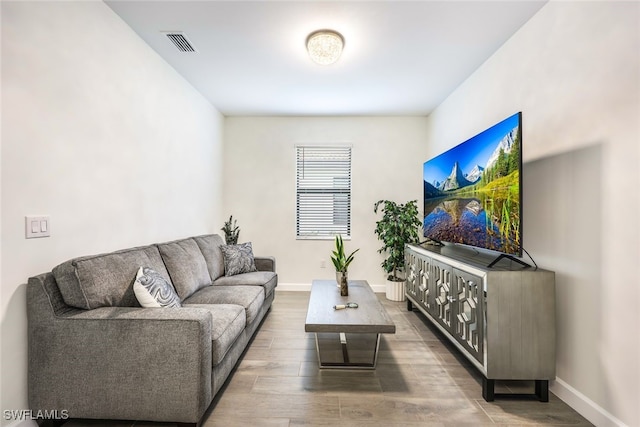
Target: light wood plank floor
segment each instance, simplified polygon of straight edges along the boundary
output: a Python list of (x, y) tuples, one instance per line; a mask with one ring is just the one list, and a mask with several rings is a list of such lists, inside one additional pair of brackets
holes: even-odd
[[(552, 394), (548, 403), (512, 398), (499, 398), (488, 404), (481, 397), (481, 376), (420, 313), (406, 311), (406, 302), (390, 302), (380, 293), (379, 298), (396, 324), (397, 332), (393, 335), (382, 335), (377, 369), (373, 371), (319, 370), (313, 334), (303, 332), (309, 292), (277, 292), (273, 306), (227, 384), (206, 413), (202, 427), (226, 426), (368, 426), (502, 426), (536, 425), (553, 426), (591, 426), (589, 422)], [(132, 426), (171, 427), (171, 423), (121, 422), (70, 420), (65, 427), (101, 426), (116, 427)], [(533, 393), (533, 382), (497, 382), (496, 393)]]

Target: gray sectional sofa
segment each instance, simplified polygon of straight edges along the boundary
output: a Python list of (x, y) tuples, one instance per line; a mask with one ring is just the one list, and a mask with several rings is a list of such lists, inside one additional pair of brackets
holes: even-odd
[[(255, 257), (256, 271), (226, 277), (222, 252), (223, 240), (219, 235), (204, 235), (176, 241), (73, 259), (57, 266), (52, 271), (29, 279), (27, 289), (28, 341), (28, 397), (31, 410), (62, 414), (71, 418), (140, 420), (197, 425), (236, 364), (273, 301), (277, 282), (274, 257)], [(151, 267), (173, 285), (183, 306), (178, 308), (141, 308), (133, 291), (133, 282), (140, 267)]]

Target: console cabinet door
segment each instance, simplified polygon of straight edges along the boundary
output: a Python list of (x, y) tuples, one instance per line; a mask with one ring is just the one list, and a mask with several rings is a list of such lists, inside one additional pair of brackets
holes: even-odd
[(407, 273), (405, 290), (405, 294), (410, 296), (417, 301), (421, 301), (418, 295), (418, 286), (420, 262), (420, 256), (414, 252), (409, 250), (405, 250), (405, 270)]
[(431, 279), (433, 280), (434, 298), (433, 317), (446, 329), (451, 332), (453, 303), (454, 298), (452, 291), (452, 267), (448, 265), (435, 260), (431, 260)]
[(454, 315), (452, 331), (455, 337), (479, 362), (483, 363), (484, 319), (484, 306), (485, 300), (482, 282), (482, 278), (461, 270), (454, 268), (453, 271), (454, 293)]
[(411, 251), (405, 251), (405, 271), (407, 271), (406, 290), (406, 294), (411, 296), (421, 307), (429, 313), (433, 312), (433, 284), (430, 280), (431, 259), (421, 254), (417, 254)]
[(434, 310), (434, 285), (431, 274), (432, 264), (431, 258), (423, 256), (419, 258), (419, 267), (418, 272), (419, 276), (418, 281), (418, 297), (421, 304), (429, 314), (433, 314)]

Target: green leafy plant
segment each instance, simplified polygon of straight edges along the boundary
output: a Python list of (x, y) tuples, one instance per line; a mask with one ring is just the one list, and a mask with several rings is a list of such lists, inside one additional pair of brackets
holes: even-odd
[(419, 240), (419, 228), (422, 224), (418, 217), (418, 209), (416, 200), (410, 201), (404, 204), (396, 204), (395, 202), (386, 200), (380, 200), (374, 204), (374, 213), (378, 213), (379, 208), (383, 215), (382, 219), (376, 222), (375, 234), (377, 235), (379, 240), (383, 242), (384, 246), (377, 251), (380, 253), (386, 253), (387, 257), (381, 265), (384, 270), (388, 275), (387, 279), (391, 281), (404, 281), (402, 274), (404, 270), (404, 246), (408, 243), (417, 243)]
[(237, 244), (240, 230), (236, 224), (236, 220), (233, 220), (232, 214), (227, 222), (226, 221), (221, 229), (225, 235), (225, 241), (227, 245), (233, 245)]
[(337, 272), (341, 272), (346, 273), (350, 264), (354, 258), (354, 254), (360, 249), (357, 249), (347, 256), (345, 255), (343, 239), (340, 234), (335, 237), (335, 249), (332, 253), (331, 259)]

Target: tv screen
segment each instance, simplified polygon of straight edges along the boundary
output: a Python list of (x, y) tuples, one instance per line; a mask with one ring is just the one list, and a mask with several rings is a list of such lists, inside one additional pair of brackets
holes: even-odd
[(430, 160), (423, 164), (424, 198), (424, 219), (423, 223), (424, 237), (440, 242), (458, 243), (514, 255), (521, 256), (521, 164), (521, 113), (516, 113), (479, 134)]

